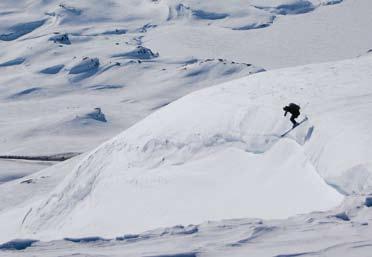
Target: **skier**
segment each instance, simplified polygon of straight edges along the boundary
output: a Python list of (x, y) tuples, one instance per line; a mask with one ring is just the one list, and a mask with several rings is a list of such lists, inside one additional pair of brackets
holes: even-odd
[(291, 117), (290, 120), (292, 123), (294, 129), (299, 123), (295, 120), (300, 114), (300, 106), (296, 104), (292, 103), (288, 104), (290, 105), (284, 107), (283, 109), (285, 112), (284, 116), (286, 116), (288, 112), (291, 113)]

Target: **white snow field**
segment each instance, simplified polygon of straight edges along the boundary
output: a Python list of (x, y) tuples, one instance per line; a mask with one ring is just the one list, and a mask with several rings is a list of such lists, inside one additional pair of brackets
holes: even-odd
[[(226, 12), (232, 8), (233, 3), (240, 2), (236, 11), (239, 15), (245, 12), (254, 12), (248, 15), (249, 19), (245, 18), (239, 19), (225, 19), (204, 22), (205, 26), (196, 26), (204, 20), (185, 21), (182, 25), (178, 23), (164, 25), (148, 32), (144, 39), (147, 46), (165, 56), (184, 56), (193, 55), (208, 58), (216, 56), (223, 58), (244, 62), (248, 61), (267, 69), (279, 68), (351, 58), (361, 54), (371, 47), (372, 35), (367, 32), (372, 21), (372, 6), (369, 0), (340, 1), (298, 0), (280, 1), (282, 0), (226, 1), (221, 0), (212, 2), (228, 5), (220, 8), (221, 11)], [(260, 8), (263, 12), (257, 12), (257, 8), (246, 9), (248, 2), (259, 7), (276, 7), (274, 8)], [(198, 1), (209, 5), (210, 1)], [(259, 29), (251, 29), (255, 26), (265, 28)], [(219, 8), (216, 3), (212, 8)], [(243, 23), (238, 25), (238, 21)], [(251, 18), (255, 16), (260, 18)]]
[(43, 169), (54, 164), (56, 163), (54, 162), (41, 162), (29, 161), (21, 160), (17, 161), (13, 160), (0, 160), (0, 184), (9, 181), (26, 176), (35, 172)]
[[(144, 256), (151, 257), (258, 256), (283, 257), (306, 256), (355, 256), (369, 257), (372, 249), (372, 132), (372, 35), (369, 31), (372, 23), (372, 0), (236, 0), (232, 1), (166, 0), (0, 0), (0, 209), (0, 256)], [(291, 102), (301, 104), (300, 126), (281, 137), (292, 126), (288, 117), (283, 117), (282, 107)], [(77, 155), (67, 161), (57, 162)]]
[[(171, 256), (214, 256), (229, 251), (238, 256), (246, 254), (245, 249), (252, 249), (262, 256), (297, 256), (273, 254), (278, 251), (293, 251), (315, 256), (335, 256), (346, 249), (356, 256), (371, 249), (371, 230), (368, 224), (372, 217), (371, 200), (364, 201), (372, 186), (371, 173), (371, 120), (367, 118), (371, 115), (372, 77), (372, 55), (349, 60), (275, 70), (254, 75), (195, 92), (164, 107), (89, 153), (23, 179), (31, 179), (34, 183), (22, 184), (17, 180), (3, 184), (0, 188), (3, 197), (0, 216), (1, 240), (7, 241), (13, 238), (27, 238), (47, 240), (68, 238), (46, 244), (38, 243), (24, 252), (41, 251), (45, 247), (49, 253), (68, 252), (72, 240), (78, 251), (93, 251), (84, 242), (89, 242), (106, 256), (118, 256), (128, 250), (134, 256), (153, 256), (142, 252), (149, 248), (156, 252), (181, 251), (190, 255), (168, 255)], [(280, 108), (294, 99), (303, 106), (303, 112), (310, 118), (284, 138), (279, 136), (291, 126)], [(209, 220), (236, 219), (201, 225), (202, 236), (198, 236), (198, 226), (172, 228), (131, 236), (119, 236), (180, 224), (199, 224)], [(12, 245), (30, 245), (33, 241), (20, 241)], [(276, 220), (303, 213), (310, 213), (288, 219)], [(91, 236), (119, 239), (107, 241)], [(241, 218), (260, 218), (254, 221)], [(330, 239), (322, 241), (322, 234)], [(179, 246), (171, 246), (174, 239)], [(126, 249), (132, 239), (135, 243)], [(12, 248), (6, 243), (2, 248)], [(262, 244), (269, 249), (261, 249)]]
[[(139, 121), (154, 111), (186, 94), (199, 89), (268, 69), (317, 62), (350, 58), (365, 53), (372, 46), (372, 35), (368, 33), (372, 19), (371, 14), (372, 8), (369, 0), (357, 0), (335, 1), (330, 0), (228, 1), (125, 0), (75, 1), (8, 0), (0, 2), (0, 82), (2, 86), (0, 90), (0, 155), (49, 155), (90, 150)], [(98, 120), (88, 114), (94, 112), (94, 108), (100, 108), (107, 121)]]

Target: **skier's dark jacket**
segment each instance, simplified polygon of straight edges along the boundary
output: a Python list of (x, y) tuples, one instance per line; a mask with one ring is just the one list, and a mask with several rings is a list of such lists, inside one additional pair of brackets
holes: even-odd
[(295, 118), (299, 116), (300, 114), (300, 106), (296, 105), (298, 104), (290, 103), (289, 105), (284, 107), (283, 109), (285, 112), (284, 116), (286, 116), (287, 112), (291, 113)]

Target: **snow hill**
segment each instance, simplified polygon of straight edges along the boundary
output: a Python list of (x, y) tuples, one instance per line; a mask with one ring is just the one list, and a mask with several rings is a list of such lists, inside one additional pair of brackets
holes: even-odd
[[(3, 205), (0, 218), (2, 240), (19, 237), (54, 238), (96, 235), (109, 237), (177, 224), (197, 224), (207, 220), (216, 220), (247, 217), (266, 218), (284, 218), (298, 214), (335, 208), (350, 194), (361, 194), (370, 192), (372, 185), (370, 156), (372, 139), (369, 130), (372, 124), (368, 118), (371, 114), (371, 82), (372, 56), (368, 55), (360, 58), (339, 62), (304, 66), (261, 73), (206, 89), (191, 94), (161, 109), (86, 155), (31, 177), (30, 189), (36, 192), (47, 183), (51, 192), (34, 193), (29, 197), (11, 200), (13, 205)], [(290, 127), (288, 119), (284, 118), (281, 107), (294, 100), (303, 106), (302, 112), (310, 119), (284, 138), (279, 135)], [(14, 190), (13, 198), (20, 189), (18, 180), (4, 185)], [(10, 216), (15, 217), (11, 223), (7, 222)], [(59, 180), (53, 179), (58, 174)]]

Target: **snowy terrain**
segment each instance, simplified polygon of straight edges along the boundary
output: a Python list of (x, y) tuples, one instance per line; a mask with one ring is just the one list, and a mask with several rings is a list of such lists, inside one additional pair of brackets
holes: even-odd
[[(0, 112), (2, 125), (0, 129), (0, 155), (40, 155), (87, 151), (129, 127), (159, 108), (190, 92), (266, 69), (349, 58), (365, 53), (372, 46), (372, 36), (367, 32), (372, 21), (370, 1), (366, 0), (348, 1), (313, 0), (249, 1), (212, 1), (161, 1), (139, 0), (113, 1), (59, 1), (24, 0), (20, 1), (0, 1), (0, 28), (0, 77), (1, 89)], [(106, 117), (106, 123), (88, 115), (98, 106)]]
[[(157, 256), (143, 253), (185, 252), (190, 255), (169, 255), (174, 256), (213, 256), (230, 252), (238, 256), (251, 249), (261, 256), (282, 256), (283, 251), (313, 255), (337, 256), (346, 249), (356, 256), (371, 249), (371, 231), (368, 225), (372, 217), (369, 207), (372, 203), (366, 195), (371, 191), (371, 140), (370, 127), (371, 103), (372, 55), (340, 62), (311, 65), (271, 71), (251, 76), (193, 93), (156, 112), (90, 153), (52, 167), (26, 178), (33, 181), (25, 186), (20, 179), (7, 183), (0, 187), (3, 198), (0, 217), (3, 242), (15, 238), (30, 238), (55, 241), (48, 243), (34, 243), (36, 247), (26, 248), (25, 254), (45, 249), (50, 255), (75, 252), (115, 255), (127, 251), (135, 256)], [(280, 106), (296, 98), (310, 119), (283, 139), (279, 135), (289, 127), (288, 120), (282, 117)], [(158, 227), (168, 227), (180, 224), (200, 224), (207, 220), (225, 220), (197, 226), (162, 229), (150, 232)], [(276, 220), (307, 212), (312, 212), (284, 220)], [(318, 237), (324, 233), (329, 240), (325, 241)], [(180, 246), (172, 247), (172, 241), (179, 242)], [(268, 246), (268, 250), (260, 249), (261, 244)], [(286, 242), (299, 240), (299, 245)], [(89, 236), (118, 239), (90, 238)], [(134, 233), (141, 233), (136, 235), (119, 236)], [(241, 219), (252, 217), (260, 220)], [(64, 242), (58, 238), (67, 238)], [(93, 245), (96, 250), (89, 249)]]
[[(210, 256), (368, 256), (372, 249), (372, 231), (369, 224), (372, 219), (372, 152), (371, 148), (372, 80), (372, 35), (368, 33), (371, 22), (372, 3), (367, 0), (239, 0), (235, 1), (157, 0), (107, 0), (101, 1), (5, 0), (0, 3), (0, 68), (0, 241), (0, 256), (154, 256), (185, 257)], [(294, 101), (302, 106), (300, 119), (310, 118), (285, 137), (279, 136), (291, 127), (288, 117), (283, 117), (282, 106)], [(62, 163), (57, 162), (76, 155), (80, 155)]]

